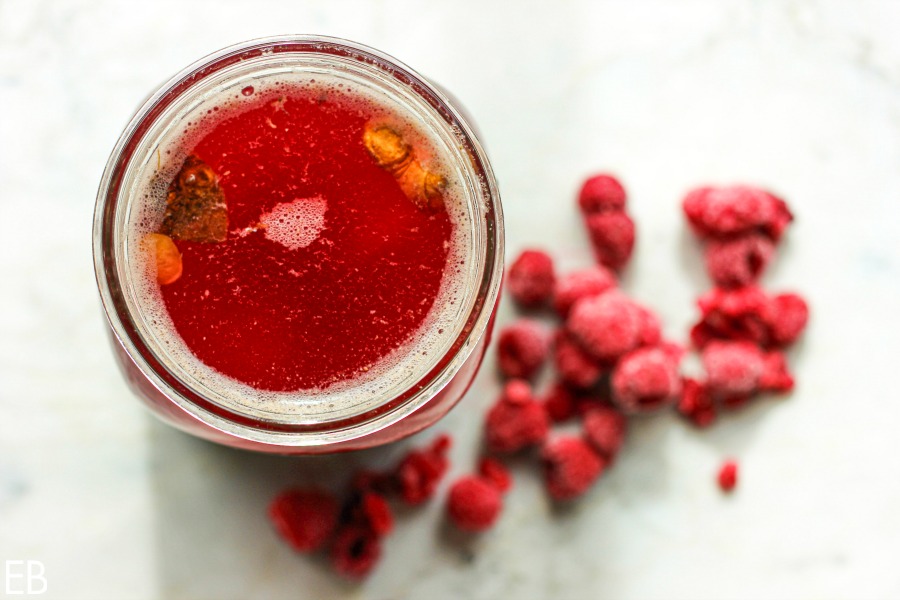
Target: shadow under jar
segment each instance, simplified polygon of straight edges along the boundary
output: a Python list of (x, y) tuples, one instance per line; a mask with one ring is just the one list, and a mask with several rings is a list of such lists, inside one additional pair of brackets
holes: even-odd
[[(225, 445), (273, 453), (312, 454), (368, 448), (406, 437), (436, 422), (460, 400), (476, 375), (488, 343), (499, 294), (503, 261), (503, 219), (497, 186), (484, 149), (456, 101), (405, 65), (375, 50), (349, 41), (315, 36), (291, 36), (251, 41), (226, 48), (191, 65), (157, 90), (131, 119), (109, 159), (98, 194), (93, 233), (96, 277), (118, 360), (132, 389), (157, 416), (188, 433)], [(166, 258), (177, 259), (177, 272), (163, 277)], [(210, 197), (190, 193), (198, 184), (212, 190)]]

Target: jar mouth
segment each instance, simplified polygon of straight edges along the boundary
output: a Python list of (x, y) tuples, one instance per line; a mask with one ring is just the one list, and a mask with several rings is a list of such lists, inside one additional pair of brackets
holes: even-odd
[[(484, 336), (498, 298), (503, 265), (503, 220), (497, 185), (485, 153), (471, 126), (452, 100), (416, 72), (391, 57), (363, 45), (335, 38), (300, 35), (259, 39), (231, 46), (195, 62), (160, 87), (137, 111), (120, 138), (106, 166), (98, 194), (94, 220), (94, 254), (96, 278), (111, 329), (128, 356), (157, 389), (190, 415), (214, 428), (243, 439), (284, 446), (316, 446), (337, 444), (364, 437), (387, 427), (427, 404), (450, 382)], [(344, 75), (370, 78), (374, 87), (409, 102), (419, 112), (416, 116), (437, 126), (455, 150), (455, 165), (467, 186), (473, 249), (473, 268), (453, 333), (439, 353), (421, 370), (380, 394), (364, 390), (365, 401), (327, 413), (270, 410), (244, 404), (240, 392), (230, 396), (217, 393), (170, 359), (145, 323), (136, 305), (127, 273), (124, 227), (139, 167), (176, 117), (216, 86), (285, 69), (301, 72), (313, 65), (320, 71), (339, 70)]]

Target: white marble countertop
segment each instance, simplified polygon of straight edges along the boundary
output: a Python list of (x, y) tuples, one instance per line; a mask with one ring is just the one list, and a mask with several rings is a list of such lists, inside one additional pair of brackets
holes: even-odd
[[(144, 2), (0, 0), (0, 478), (0, 560), (40, 560), (46, 568), (47, 597), (96, 599), (303, 598), (427, 599), (456, 598), (900, 598), (900, 397), (897, 380), (900, 351), (900, 2), (819, 0), (562, 1), (558, 2), (261, 0)], [(669, 414), (640, 420), (617, 466), (575, 508), (562, 514), (552, 510), (533, 471), (522, 468), (499, 527), (464, 548), (444, 533), (438, 504), (402, 516), (378, 571), (358, 587), (335, 579), (320, 560), (294, 555), (274, 537), (263, 515), (267, 500), (285, 485), (328, 477), (352, 463), (385, 459), (384, 452), (305, 461), (252, 455), (193, 440), (156, 422), (131, 398), (112, 360), (93, 279), (90, 234), (94, 196), (107, 155), (138, 102), (163, 80), (198, 57), (235, 41), (291, 31), (343, 36), (383, 49), (439, 81), (464, 101), (482, 128), (504, 195), (510, 256), (527, 244), (552, 248), (564, 270), (591, 261), (571, 199), (582, 177), (598, 168), (619, 173), (629, 190), (640, 241), (624, 287), (662, 313), (668, 335), (683, 339), (694, 312), (692, 301), (707, 285), (677, 206), (683, 193), (696, 183), (746, 181), (771, 187), (787, 198), (799, 217), (764, 284), (771, 289), (797, 288), (810, 298), (814, 317), (803, 342), (790, 353), (799, 387), (787, 400), (764, 400), (699, 434)], [(498, 391), (491, 358), (465, 401), (438, 428), (456, 435), (455, 471), (470, 469), (483, 412)], [(733, 497), (723, 497), (712, 481), (721, 458), (734, 455), (742, 462), (742, 482)], [(501, 323), (513, 317), (504, 305)]]

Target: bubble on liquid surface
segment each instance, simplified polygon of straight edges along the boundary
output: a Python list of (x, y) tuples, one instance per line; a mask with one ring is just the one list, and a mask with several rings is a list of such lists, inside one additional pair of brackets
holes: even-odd
[(272, 211), (262, 215), (261, 222), (265, 229), (265, 237), (292, 250), (307, 247), (317, 239), (325, 225), (325, 213), (327, 209), (327, 201), (319, 196), (309, 198), (298, 198), (291, 202), (277, 204)]

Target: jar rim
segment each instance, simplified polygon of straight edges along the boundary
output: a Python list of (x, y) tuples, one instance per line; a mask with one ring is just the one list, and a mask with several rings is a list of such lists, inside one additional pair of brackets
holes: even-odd
[[(290, 35), (255, 39), (229, 46), (196, 61), (165, 82), (139, 107), (120, 137), (106, 165), (98, 192), (94, 218), (93, 243), (95, 274), (104, 310), (112, 332), (127, 355), (155, 387), (183, 410), (207, 425), (233, 436), (261, 443), (283, 446), (319, 446), (339, 444), (364, 437), (390, 426), (427, 404), (451, 381), (487, 331), (499, 294), (502, 275), (504, 242), (502, 208), (495, 178), (485, 152), (473, 128), (454, 99), (403, 63), (373, 48), (339, 38), (311, 35)], [(123, 177), (139, 153), (139, 146), (151, 127), (169, 105), (190, 93), (195, 84), (234, 64), (267, 56), (284, 57), (292, 53), (337, 55), (378, 70), (390, 76), (430, 105), (454, 130), (482, 186), (482, 214), (471, 215), (482, 220), (485, 228), (484, 262), (475, 300), (457, 337), (442, 358), (401, 393), (368, 411), (343, 419), (321, 423), (276, 423), (250, 416), (212, 401), (180, 378), (156, 355), (140, 333), (125, 299), (115, 249), (116, 214), (123, 197)]]

